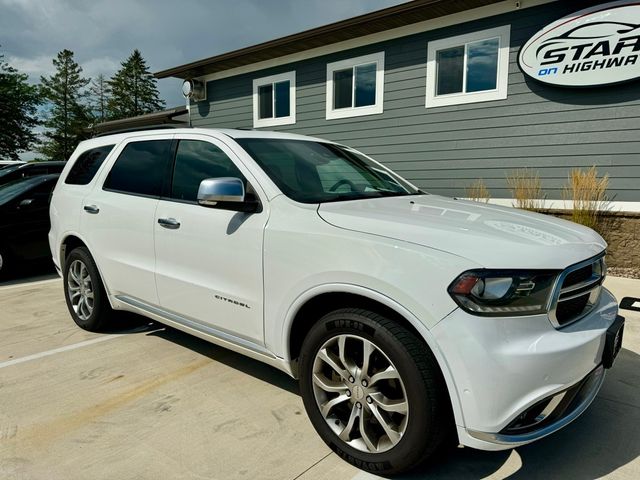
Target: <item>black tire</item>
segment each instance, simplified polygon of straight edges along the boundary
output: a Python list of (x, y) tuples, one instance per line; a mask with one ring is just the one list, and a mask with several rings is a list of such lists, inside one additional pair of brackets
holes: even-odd
[[(78, 326), (86, 330), (94, 332), (104, 331), (107, 327), (113, 315), (113, 311), (110, 305), (102, 282), (94, 260), (88, 250), (84, 247), (77, 247), (69, 253), (66, 258), (63, 275), (63, 279), (66, 303), (70, 313), (73, 319)], [(80, 262), (85, 266), (90, 278), (91, 290), (93, 294), (93, 299), (91, 311), (87, 318), (81, 318), (71, 298), (70, 275), (70, 270), (76, 261)]]
[[(446, 445), (450, 442), (454, 423), (447, 388), (434, 356), (424, 342), (399, 324), (372, 311), (345, 308), (331, 312), (320, 319), (312, 328), (304, 340), (300, 357), (300, 388), (306, 410), (315, 429), (328, 446), (344, 460), (363, 470), (385, 474), (397, 474), (411, 470), (428, 461)], [(334, 428), (330, 427), (320, 410), (314, 391), (313, 372), (316, 356), (323, 345), (340, 335), (348, 335), (356, 341), (356, 337), (370, 341), (384, 354), (399, 374), (408, 405), (408, 415), (404, 432), (395, 445), (386, 451), (373, 453), (355, 448), (340, 439)], [(356, 392), (354, 385), (353, 394), (349, 386), (349, 402), (353, 403)], [(362, 402), (363, 406), (355, 405), (363, 409), (369, 407)]]
[(0, 280), (9, 279), (13, 265), (13, 260), (8, 249), (2, 245), (0, 245)]

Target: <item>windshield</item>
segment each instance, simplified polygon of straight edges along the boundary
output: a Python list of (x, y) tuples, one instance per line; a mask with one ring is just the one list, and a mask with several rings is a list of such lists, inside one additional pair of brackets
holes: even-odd
[(15, 180), (3, 185), (0, 185), (0, 204), (3, 204), (19, 195), (33, 185), (37, 184), (41, 181), (41, 177), (31, 177), (27, 178), (23, 178)]
[(296, 201), (306, 203), (318, 203), (390, 196), (411, 195), (421, 193), (401, 178), (385, 169), (374, 161), (351, 149), (327, 143), (301, 140), (254, 138), (241, 138), (236, 140), (271, 178), (284, 194)]

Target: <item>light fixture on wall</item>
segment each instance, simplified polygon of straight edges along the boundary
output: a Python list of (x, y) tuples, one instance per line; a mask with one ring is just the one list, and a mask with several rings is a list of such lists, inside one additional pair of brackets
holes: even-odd
[(187, 79), (183, 82), (182, 89), (182, 93), (185, 98), (195, 101), (201, 101), (206, 99), (206, 90), (204, 82), (196, 79)]

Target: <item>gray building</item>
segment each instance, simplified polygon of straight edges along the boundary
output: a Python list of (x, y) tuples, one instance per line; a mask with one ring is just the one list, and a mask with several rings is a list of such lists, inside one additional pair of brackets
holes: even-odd
[[(522, 46), (550, 24), (581, 9), (604, 3), (595, 1), (541, 0), (503, 1), (481, 0), (419, 0), (159, 72), (157, 78), (174, 77), (192, 80), (196, 93), (190, 102), (190, 119), (193, 127), (263, 128), (317, 136), (350, 145), (381, 161), (426, 191), (451, 196), (465, 196), (465, 188), (481, 177), (494, 198), (511, 199), (505, 176), (513, 168), (532, 167), (538, 171), (548, 199), (562, 199), (562, 189), (572, 168), (597, 166), (599, 173), (610, 175), (610, 192), (622, 210), (640, 211), (640, 85), (632, 81), (607, 86), (568, 88), (546, 83), (527, 76), (517, 61)], [(618, 49), (633, 56), (640, 46), (629, 41)], [(588, 53), (574, 45), (566, 54)]]

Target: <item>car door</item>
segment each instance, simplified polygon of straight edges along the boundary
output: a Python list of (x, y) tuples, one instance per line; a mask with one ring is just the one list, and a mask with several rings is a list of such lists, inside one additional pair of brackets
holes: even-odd
[[(263, 345), (263, 282), (262, 259), (263, 236), (268, 214), (263, 194), (255, 181), (230, 148), (221, 141), (205, 135), (181, 135), (177, 142), (172, 181), (167, 197), (159, 200), (155, 224), (156, 280), (160, 304), (163, 308), (202, 325), (229, 333), (254, 343)], [(204, 178), (234, 177), (243, 179), (248, 192), (258, 190), (258, 198), (262, 197), (262, 212), (248, 213), (198, 205), (196, 198), (199, 185)]]
[(83, 200), (81, 215), (81, 230), (84, 234), (110, 294), (124, 296), (158, 306), (155, 282), (154, 228), (154, 215), (164, 184), (168, 179), (172, 148), (172, 136), (146, 136), (136, 137), (120, 144), (101, 173), (95, 187)]
[(13, 237), (12, 242), (15, 253), (20, 257), (26, 259), (34, 259), (50, 256), (47, 236), (50, 225), (48, 210), (50, 196), (58, 177), (48, 176), (42, 178), (35, 184), (17, 198), (12, 205), (13, 212), (11, 216), (13, 225)]

